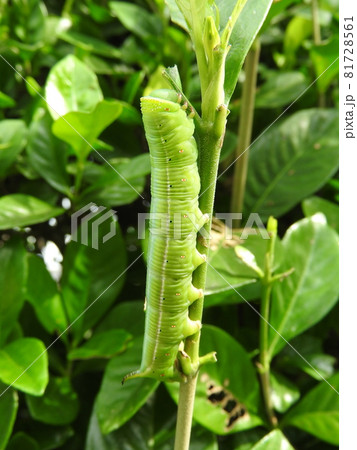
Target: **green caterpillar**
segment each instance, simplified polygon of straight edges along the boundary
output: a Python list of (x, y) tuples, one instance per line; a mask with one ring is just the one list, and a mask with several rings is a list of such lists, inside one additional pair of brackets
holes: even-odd
[[(152, 171), (151, 180), (151, 190), (152, 198), (148, 258), (146, 298), (146, 316), (143, 355), (140, 369), (127, 375), (124, 380), (137, 377), (149, 377), (160, 380), (171, 381), (180, 379), (180, 370), (178, 366), (178, 360), (183, 350), (183, 339), (196, 333), (201, 327), (201, 322), (189, 320), (188, 308), (194, 301), (203, 296), (203, 291), (192, 286), (192, 272), (206, 260), (196, 249), (197, 232), (209, 219), (208, 215), (202, 215), (198, 205), (198, 196), (200, 189), (200, 181), (197, 165), (198, 152), (196, 142), (193, 136), (194, 128), (192, 113), (186, 114), (187, 104), (181, 105), (181, 97), (173, 90), (159, 90), (146, 97), (141, 98), (141, 107), (146, 137), (149, 145)], [(180, 224), (179, 237), (177, 228)], [(156, 214), (161, 220), (156, 219)]]

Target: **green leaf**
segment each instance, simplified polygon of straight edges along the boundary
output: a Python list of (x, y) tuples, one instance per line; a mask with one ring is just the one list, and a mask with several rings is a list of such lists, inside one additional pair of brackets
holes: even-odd
[[(234, 254), (234, 249), (230, 248), (231, 249), (220, 249), (215, 252), (211, 252), (207, 272), (207, 281), (205, 291), (205, 306), (212, 306), (221, 303), (225, 297), (225, 294), (229, 294), (232, 290), (232, 288), (236, 289), (245, 285), (257, 282), (256, 281), (256, 274), (244, 265), (244, 263)], [(245, 301), (237, 294), (235, 300), (238, 303)]]
[(96, 75), (83, 64), (79, 59), (72, 55), (68, 55), (53, 66), (47, 78), (45, 89), (45, 95), (46, 101), (49, 105), (49, 111), (54, 120), (58, 119), (58, 115), (62, 116), (70, 112), (90, 112), (96, 106), (98, 102), (102, 101), (103, 97)]
[(177, 16), (177, 11), (176, 7), (171, 8), (174, 15), (174, 19), (178, 18), (181, 23), (185, 29), (187, 29), (191, 37), (192, 42), (194, 46), (198, 40), (202, 39), (205, 21), (207, 16), (215, 16), (219, 13), (212, 7), (216, 5), (211, 2), (202, 2), (198, 1), (191, 2), (188, 0), (176, 0), (175, 2), (178, 9), (181, 14)]
[[(261, 418), (257, 416), (259, 399), (259, 386), (256, 376), (256, 372), (248, 354), (243, 347), (228, 334), (219, 328), (211, 326), (204, 326), (202, 330), (202, 337), (200, 351), (201, 356), (211, 351), (217, 351), (217, 363), (204, 365), (201, 369), (199, 374), (193, 415), (196, 421), (209, 430), (221, 435), (249, 429), (262, 424)], [(166, 387), (177, 404), (178, 399), (179, 385), (167, 382)]]
[(74, 435), (73, 429), (69, 426), (57, 426), (47, 425), (40, 422), (36, 422), (36, 426), (31, 428), (31, 435), (39, 444), (41, 450), (48, 450), (57, 449), (64, 445), (68, 439)]
[(268, 79), (259, 89), (256, 94), (255, 107), (258, 108), (265, 108), (269, 109), (274, 108), (278, 108), (291, 103), (307, 88), (308, 84), (305, 76), (303, 73), (295, 71), (279, 73), (278, 71), (275, 71), (270, 74)]
[(115, 329), (124, 329), (132, 335), (137, 336), (142, 335), (144, 328), (145, 315), (144, 314), (144, 300), (138, 301), (130, 301), (121, 303), (113, 308), (99, 324), (96, 329), (98, 332)]
[[(157, 430), (157, 420), (156, 407), (162, 408), (162, 405), (157, 405), (158, 401), (154, 402), (153, 395), (140, 410), (126, 423), (118, 429), (108, 434), (102, 435), (96, 415), (92, 414), (87, 435), (86, 444), (86, 450), (144, 450), (152, 449), (159, 450), (170, 450), (174, 448), (174, 428), (168, 429), (166, 425), (171, 426), (175, 424), (169, 419), (164, 423), (163, 428)], [(196, 425), (192, 429), (190, 441), (190, 450), (218, 450), (218, 445), (214, 435), (201, 427)]]
[(267, 16), (265, 21), (261, 29), (261, 32), (263, 33), (272, 26), (272, 21), (276, 16), (280, 16), (291, 4), (296, 3), (300, 3), (300, 0), (286, 0), (278, 2), (273, 2)]
[(284, 37), (284, 51), (286, 60), (285, 63), (286, 67), (293, 67), (295, 63), (297, 50), (299, 49), (307, 37), (308, 38), (312, 33), (312, 22), (311, 18), (307, 18), (299, 16), (294, 16), (290, 21), (286, 29)]
[(294, 272), (281, 282), (273, 284), (270, 323), (275, 330), (271, 328), (269, 333), (270, 345), (269, 351), (272, 356), (285, 345), (285, 341), (279, 336), (280, 333), (287, 341), (306, 330), (324, 317), (337, 301), (338, 295), (338, 237), (335, 231), (328, 227), (323, 216), (319, 214), (312, 217), (301, 220), (292, 225), (286, 233), (282, 242), (285, 256), (282, 266), (280, 270), (284, 271), (294, 268)]
[(0, 424), (0, 448), (7, 448), (6, 445), (11, 434), (15, 421), (17, 413), (18, 407), (18, 397), (17, 393), (14, 389), (10, 388), (4, 393), (6, 386), (0, 383), (0, 415), (1, 419)]
[(259, 213), (262, 220), (267, 219), (270, 215), (278, 217), (287, 212), (305, 197), (317, 191), (336, 172), (338, 165), (338, 114), (336, 110), (310, 109), (297, 112), (280, 124), (275, 125), (254, 142), (250, 151), (248, 175), (245, 202), (245, 211)]
[(121, 103), (122, 108), (121, 112), (118, 118), (118, 121), (125, 124), (136, 125), (141, 125), (142, 121), (141, 116), (137, 109), (128, 103), (123, 101), (119, 101), (120, 105)]
[[(304, 333), (291, 341), (292, 348), (290, 347), (285, 347), (279, 355), (277, 364), (284, 369), (288, 371), (290, 370), (296, 371), (297, 368), (303, 371), (315, 379), (319, 381), (324, 378), (329, 378), (334, 374), (335, 370), (336, 359), (334, 356), (324, 353), (323, 348), (323, 343), (321, 338), (316, 338), (315, 336)], [(299, 354), (305, 356), (303, 360)], [(299, 353), (297, 353), (292, 349), (296, 349)]]
[(168, 7), (170, 14), (171, 20), (182, 28), (186, 31), (189, 32), (188, 25), (185, 18), (180, 10), (176, 1), (177, 0), (166, 0), (165, 4), (166, 3)]
[(97, 74), (102, 75), (108, 75), (125, 76), (130, 75), (134, 70), (127, 65), (117, 62), (109, 61), (101, 57), (97, 56), (93, 54), (85, 54), (83, 57), (83, 62), (92, 70)]
[(35, 97), (37, 96), (40, 91), (41, 93), (42, 88), (34, 78), (30, 76), (27, 76), (26, 79), (26, 88), (30, 96)]
[(99, 426), (98, 419), (95, 413), (93, 413), (90, 420), (85, 449), (88, 450), (127, 450), (131, 449), (140, 450), (146, 450), (152, 447), (152, 440), (154, 424), (153, 419), (154, 411), (152, 405), (153, 402), (149, 400), (134, 416), (134, 417), (118, 429), (108, 434), (102, 434)]
[[(229, 303), (239, 303), (244, 301), (243, 297), (232, 290), (232, 287), (239, 290), (244, 286), (249, 284), (256, 283), (258, 277), (256, 271), (248, 266), (239, 258), (238, 258), (232, 245), (239, 242), (241, 247), (245, 249), (255, 256), (256, 264), (260, 267), (264, 267), (264, 261), (268, 240), (256, 229), (251, 229), (251, 234), (248, 235), (246, 239), (241, 240), (242, 233), (233, 235), (233, 240), (225, 240), (223, 235), (216, 238), (212, 245), (210, 253), (206, 288), (205, 291), (205, 306), (212, 306), (218, 304), (226, 303), (226, 296), (233, 293)], [(274, 269), (279, 267), (281, 256), (281, 243), (277, 239), (276, 248), (276, 257), (274, 263)]]
[[(181, 91), (182, 91), (182, 84), (178, 68), (175, 64), (173, 67), (169, 67), (164, 69), (165, 75), (168, 81), (175, 86)], [(163, 74), (161, 71), (161, 76), (162, 78)]]
[(16, 25), (14, 28), (14, 32), (16, 37), (27, 44), (35, 44), (41, 42), (44, 36), (45, 30), (45, 17), (47, 13), (46, 9), (40, 0), (29, 0), (16, 2), (12, 6), (12, 13), (16, 18)]
[(26, 142), (26, 137), (27, 131), (25, 122), (18, 119), (0, 120), (0, 178), (6, 176), (8, 170), (15, 161), (18, 155), (24, 147)]
[(126, 349), (128, 340), (132, 336), (122, 329), (111, 329), (113, 330), (104, 331), (100, 333), (96, 333), (90, 340), (80, 347), (69, 352), (68, 357), (69, 360), (97, 358), (110, 358), (119, 353), (121, 353)]
[[(190, 444), (190, 450), (218, 450), (218, 445), (217, 440), (215, 435), (202, 427), (197, 425), (194, 425), (191, 431)], [(175, 432), (173, 428), (170, 433), (169, 430), (166, 430), (167, 435), (167, 439), (156, 439), (159, 441), (157, 444), (154, 436), (155, 446), (155, 450), (170, 450), (174, 448)]]
[[(227, 281), (234, 287), (240, 286), (248, 283), (255, 282), (257, 275), (255, 271), (249, 267), (237, 256), (233, 247), (226, 246), (223, 234), (221, 241), (218, 240), (217, 244), (213, 246), (212, 250), (209, 257), (209, 266), (208, 268), (209, 274), (207, 278), (206, 295), (208, 295), (222, 291), (231, 289)], [(248, 252), (250, 248), (249, 244), (255, 239), (252, 235), (245, 241), (241, 243)], [(258, 237), (257, 241), (261, 241), (266, 250), (266, 241)]]
[(40, 450), (40, 448), (37, 442), (31, 437), (25, 433), (21, 432), (18, 432), (12, 437), (10, 442), (8, 446), (7, 445), (6, 450)]
[(110, 58), (120, 58), (121, 54), (120, 50), (109, 44), (103, 40), (100, 40), (88, 35), (83, 34), (72, 30), (67, 30), (60, 33), (58, 37), (72, 45), (77, 47), (88, 52), (101, 55)]
[[(238, 80), (238, 76), (246, 56), (252, 44), (260, 29), (271, 6), (272, 0), (262, 0), (258, 2), (254, 0), (247, 0), (247, 1), (233, 29), (230, 40), (231, 48), (227, 56), (225, 71), (225, 81), (224, 85), (225, 95), (225, 101), (227, 105), (235, 89)], [(216, 3), (219, 9), (220, 21), (220, 25), (223, 30), (235, 6), (236, 0), (217, 0)]]
[(34, 224), (40, 223), (46, 221), (63, 213), (65, 209), (61, 208), (55, 207), (39, 199), (29, 195), (23, 194), (11, 194), (0, 198), (0, 229), (9, 229), (15, 227), (23, 227)]
[(227, 159), (235, 150), (237, 146), (238, 138), (237, 139), (237, 134), (227, 129), (225, 135), (222, 150), (221, 149), (220, 162), (221, 162)]
[(29, 135), (29, 141), (26, 149), (30, 166), (54, 188), (63, 193), (68, 195), (70, 192), (70, 182), (68, 174), (66, 172), (67, 152), (63, 143), (54, 137), (51, 131), (51, 118), (47, 115), (38, 121), (34, 121), (31, 125)]
[(149, 96), (152, 91), (159, 89), (172, 89), (170, 82), (162, 75), (165, 73), (171, 79), (170, 75), (167, 74), (170, 73), (170, 70), (174, 72), (178, 75), (178, 71), (175, 65), (176, 72), (174, 68), (170, 68), (166, 70), (163, 65), (159, 65), (156, 69), (151, 75), (145, 88), (143, 92), (143, 96)]
[(0, 350), (0, 379), (5, 383), (11, 385), (20, 390), (29, 394), (39, 396), (43, 394), (48, 382), (48, 361), (46, 349), (42, 341), (35, 338), (22, 338), (12, 342)]
[(270, 376), (271, 388), (271, 396), (274, 409), (279, 412), (283, 413), (289, 409), (300, 397), (300, 393), (297, 387), (287, 379), (279, 373), (275, 373), (271, 372)]
[(263, 428), (257, 428), (251, 429), (234, 434), (231, 438), (232, 443), (232, 447), (235, 450), (251, 450), (254, 445), (265, 435)]
[(282, 432), (279, 430), (274, 430), (268, 434), (256, 444), (252, 448), (252, 450), (275, 450), (279, 449), (288, 450), (294, 450), (294, 449)]
[(144, 176), (150, 172), (150, 155), (148, 153), (129, 159), (122, 159), (119, 161), (109, 160), (110, 166), (103, 166), (102, 175), (92, 182), (88, 188), (83, 191), (80, 199), (82, 205), (92, 201), (108, 207), (123, 205), (131, 203), (143, 192), (146, 180)]
[(57, 43), (58, 39), (58, 35), (63, 31), (67, 29), (71, 26), (71, 21), (67, 17), (63, 17), (51, 15), (51, 16), (46, 17), (45, 28), (45, 32), (44, 41), (47, 45), (52, 46)]
[[(190, 442), (190, 450), (218, 450), (218, 443), (216, 438), (213, 433), (211, 433), (203, 428), (198, 426), (194, 426), (192, 430)], [(169, 450), (168, 447), (163, 447), (159, 450)]]
[(102, 132), (106, 128), (119, 116), (122, 110), (122, 106), (120, 102), (113, 100), (112, 101), (104, 100), (96, 105), (92, 111), (88, 112), (76, 111), (68, 113), (59, 118), (53, 123), (52, 130), (54, 134), (59, 138), (70, 144), (76, 153), (77, 157), (84, 160), (91, 151), (94, 143), (96, 139)]
[(262, 269), (257, 265), (255, 255), (246, 248), (242, 246), (238, 245), (234, 248), (236, 256), (249, 268), (253, 270), (258, 277), (263, 277), (264, 273)]
[(0, 264), (1, 268), (0, 275), (0, 290), (2, 293), (0, 301), (0, 347), (5, 341), (7, 337), (14, 327), (23, 304), (25, 296), (24, 290), (27, 273), (26, 252), (20, 239), (13, 238), (2, 247), (0, 253)]
[(339, 440), (338, 429), (339, 422), (338, 419), (339, 397), (337, 392), (329, 386), (330, 383), (334, 388), (338, 390), (338, 373), (328, 380), (329, 385), (326, 381), (321, 381), (317, 386), (307, 393), (299, 403), (284, 417), (282, 425), (285, 426), (289, 425), (294, 426), (307, 432), (315, 436), (320, 439), (333, 445), (338, 445)]
[(149, 13), (148, 11), (137, 5), (125, 2), (109, 2), (109, 6), (114, 16), (116, 16), (129, 31), (143, 39), (147, 39), (153, 36), (156, 36), (160, 34), (162, 30), (162, 25), (158, 16)]
[(112, 359), (107, 366), (105, 372), (101, 387), (95, 403), (95, 409), (102, 432), (106, 434), (120, 427), (134, 415), (147, 400), (150, 395), (155, 391), (159, 383), (153, 379), (141, 378), (130, 380), (122, 387), (121, 382), (124, 376), (140, 367), (143, 337), (141, 336), (133, 340), (133, 346), (123, 354)]
[(61, 332), (65, 330), (67, 326), (67, 321), (60, 293), (59, 292), (56, 283), (52, 278), (47, 269), (42, 258), (31, 253), (28, 257), (28, 274), (26, 290), (26, 298), (33, 307), (38, 319), (46, 330), (51, 334), (56, 331)]
[(310, 217), (315, 214), (319, 212), (323, 213), (326, 218), (328, 224), (334, 229), (338, 232), (339, 228), (339, 209), (338, 205), (322, 198), (315, 196), (303, 200), (302, 205), (302, 209), (304, 213), (305, 217)]
[[(85, 450), (146, 450), (150, 449), (161, 450), (170, 450), (174, 448), (174, 429), (159, 430), (155, 435), (155, 425), (156, 411), (153, 407), (152, 396), (141, 409), (125, 424), (117, 430), (105, 435), (102, 435), (96, 415), (92, 414), (89, 425), (86, 442)], [(218, 446), (214, 435), (206, 430), (196, 425), (192, 429), (190, 441), (190, 450), (218, 450)], [(166, 433), (167, 439), (161, 436)]]
[(0, 108), (10, 108), (16, 105), (16, 103), (12, 98), (0, 91)]
[(126, 83), (124, 87), (122, 95), (123, 95), (123, 99), (127, 102), (131, 104), (134, 100), (136, 95), (137, 95), (138, 91), (141, 86), (144, 79), (145, 75), (144, 71), (137, 71), (131, 75), (129, 79)]
[(327, 91), (333, 80), (337, 78), (339, 71), (339, 65), (337, 60), (339, 53), (339, 41), (337, 36), (328, 42), (321, 45), (312, 47), (310, 51), (310, 57), (313, 63), (315, 70), (316, 77), (318, 77), (316, 82), (319, 92), (323, 93)]
[(77, 395), (72, 389), (69, 378), (65, 378), (51, 377), (50, 381), (44, 394), (40, 397), (35, 397), (30, 395), (26, 395), (26, 401), (31, 417), (35, 420), (45, 423), (55, 425), (65, 425), (71, 423), (76, 418), (79, 408), (79, 404)]
[[(62, 294), (68, 316), (71, 323), (75, 321), (71, 328), (77, 342), (82, 338), (83, 333), (96, 324), (115, 300), (124, 283), (126, 263), (126, 253), (123, 238), (118, 224), (110, 218), (101, 223), (97, 222), (103, 217), (97, 214), (94, 221), (89, 224), (82, 221), (82, 225), (78, 229), (78, 233), (72, 239), (76, 237), (79, 242), (71, 241), (67, 246), (64, 256), (62, 282)], [(112, 229), (114, 223), (114, 236), (103, 242), (104, 238)], [(84, 234), (88, 226), (88, 241), (84, 242)], [(87, 204), (86, 214), (90, 212)], [(89, 310), (82, 314), (87, 308)]]

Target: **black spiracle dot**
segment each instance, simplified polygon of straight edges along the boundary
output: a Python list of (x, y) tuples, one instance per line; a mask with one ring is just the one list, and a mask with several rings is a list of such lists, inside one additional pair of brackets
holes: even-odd
[(174, 187), (172, 186), (174, 185), (169, 185), (170, 188)]
[(168, 161), (171, 161), (171, 158), (169, 158)]

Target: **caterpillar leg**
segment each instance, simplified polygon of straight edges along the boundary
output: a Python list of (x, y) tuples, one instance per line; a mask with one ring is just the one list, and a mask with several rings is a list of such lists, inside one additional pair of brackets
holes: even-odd
[(188, 300), (191, 305), (196, 299), (203, 297), (203, 291), (202, 289), (198, 289), (191, 284), (191, 285), (188, 289)]
[(182, 373), (188, 376), (194, 373), (194, 368), (192, 364), (190, 356), (184, 351), (184, 346), (182, 345), (181, 347), (181, 344), (178, 353), (178, 359), (180, 363)]
[(213, 363), (217, 362), (216, 352), (211, 352), (199, 358), (198, 368), (197, 365), (193, 365), (190, 356), (184, 351), (183, 346), (180, 346), (178, 353), (178, 359), (180, 363), (182, 373), (187, 376), (193, 375), (196, 371), (204, 365), (209, 363)]
[(188, 316), (185, 324), (182, 330), (184, 337), (185, 338), (194, 334), (198, 332), (202, 327), (201, 321), (198, 320), (196, 321), (191, 320)]
[(207, 259), (206, 255), (199, 253), (200, 252), (196, 249), (194, 252), (192, 259), (193, 264), (195, 269), (200, 265), (204, 263)]
[(210, 218), (209, 214), (203, 214), (198, 208), (198, 212), (197, 217), (199, 218), (197, 222), (197, 229), (201, 229), (205, 224), (209, 222)]

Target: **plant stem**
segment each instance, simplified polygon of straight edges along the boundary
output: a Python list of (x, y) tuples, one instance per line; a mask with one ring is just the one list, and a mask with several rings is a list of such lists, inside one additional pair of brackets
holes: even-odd
[(318, 0), (312, 0), (311, 4), (312, 10), (313, 31), (314, 40), (314, 44), (317, 45), (321, 45), (321, 35), (319, 19), (319, 15)]
[(84, 167), (84, 163), (82, 160), (78, 160), (77, 165), (77, 170), (75, 178), (75, 186), (74, 191), (75, 195), (78, 195), (81, 185), (83, 174)]
[[(319, 9), (318, 0), (312, 0), (311, 4), (312, 12), (313, 34), (314, 44), (317, 46), (321, 45), (321, 34), (319, 18)], [(318, 106), (322, 108), (326, 106), (326, 100), (325, 93), (319, 91), (318, 96)]]
[(269, 339), (269, 329), (270, 303), (272, 287), (273, 282), (272, 278), (275, 244), (277, 232), (277, 221), (271, 217), (269, 217), (267, 228), (270, 235), (267, 252), (265, 258), (264, 276), (262, 279), (263, 289), (261, 301), (260, 337), (260, 359), (258, 367), (266, 413), (269, 421), (272, 427), (276, 427), (278, 422), (274, 412), (271, 395), (270, 376), (270, 368)]
[(261, 314), (263, 317), (260, 321), (260, 357), (259, 372), (266, 413), (270, 424), (275, 428), (277, 424), (277, 419), (274, 412), (271, 397), (270, 374), (270, 360), (268, 350), (268, 322), (266, 321), (269, 316), (270, 306), (271, 284), (263, 287), (263, 291), (261, 307)]
[(176, 431), (175, 438), (175, 449), (180, 450), (185, 450), (189, 448), (191, 429), (193, 411), (195, 392), (197, 380), (197, 375), (196, 377), (191, 378), (185, 383), (180, 383), (179, 400)]
[(74, 1), (75, 0), (66, 0), (64, 6), (62, 10), (62, 17), (69, 17), (71, 12)]
[(234, 167), (233, 186), (232, 192), (231, 209), (232, 212), (242, 212), (243, 206), (248, 167), (249, 150), (248, 150), (251, 140), (253, 123), (257, 76), (260, 51), (260, 41), (257, 39), (248, 53), (245, 63), (245, 81), (243, 87), (239, 126), (238, 134), (239, 138), (235, 156), (236, 160)]

